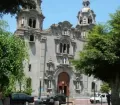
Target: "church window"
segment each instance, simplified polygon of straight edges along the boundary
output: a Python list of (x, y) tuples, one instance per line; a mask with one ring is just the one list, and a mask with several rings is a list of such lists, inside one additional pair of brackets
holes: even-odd
[(30, 9), (37, 9), (35, 7), (31, 6), (27, 7)]
[(91, 24), (92, 23), (92, 19), (90, 18), (88, 18), (88, 24)]
[(30, 9), (33, 9), (32, 5), (31, 7), (30, 5)]
[(87, 1), (86, 6), (89, 6), (89, 3)]
[(75, 44), (74, 46), (73, 44), (73, 54), (75, 54), (76, 48)]
[(34, 35), (30, 35), (30, 41), (34, 41)]
[(29, 71), (31, 71), (31, 65), (30, 63), (28, 69), (29, 67)]
[(91, 89), (94, 90), (95, 88), (95, 83), (93, 81), (91, 84)]
[(63, 53), (66, 53), (66, 44), (64, 44), (63, 47)]
[(65, 53), (69, 54), (70, 49), (70, 45), (67, 43), (60, 43), (60, 50), (59, 48), (60, 52), (61, 53)]
[(69, 50), (70, 46), (71, 45), (67, 44), (67, 52), (69, 55)]
[(80, 24), (82, 24), (82, 19), (80, 19)]
[(24, 17), (22, 17), (21, 26), (24, 26)]
[(32, 19), (29, 19), (29, 26), (32, 27)]
[(62, 47), (63, 47), (61, 42), (60, 45), (60, 53), (62, 53)]
[(33, 28), (37, 27), (36, 26), (36, 20), (33, 20)]
[(36, 19), (32, 18), (30, 18), (29, 21), (29, 26), (33, 28), (36, 28)]

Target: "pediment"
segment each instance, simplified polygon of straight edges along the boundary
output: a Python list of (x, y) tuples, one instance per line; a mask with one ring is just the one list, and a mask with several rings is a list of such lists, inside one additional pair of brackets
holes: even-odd
[(51, 28), (55, 28), (53, 29), (57, 28), (63, 30), (68, 30), (72, 28), (72, 24), (68, 21), (62, 21), (64, 22), (60, 22), (57, 24), (53, 24), (52, 23)]
[(62, 21), (64, 22), (59, 22), (58, 25), (61, 29), (67, 30), (71, 28), (72, 28), (72, 24), (68, 21)]

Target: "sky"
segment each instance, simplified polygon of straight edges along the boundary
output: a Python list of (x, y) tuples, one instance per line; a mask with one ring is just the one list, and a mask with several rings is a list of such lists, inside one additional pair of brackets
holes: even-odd
[[(82, 7), (82, 1), (84, 0), (42, 0), (42, 6), (41, 4), (42, 11), (45, 17), (44, 22), (43, 28), (46, 29), (50, 27), (51, 25), (55, 23), (56, 25), (59, 22), (65, 21), (66, 20), (70, 22), (70, 23), (74, 25), (73, 26), (77, 25), (77, 20), (78, 22), (76, 15), (77, 17), (78, 12), (82, 9), (83, 5)], [(96, 22), (99, 23), (104, 23), (111, 18), (109, 16), (110, 13), (114, 13), (120, 6), (120, 0), (90, 0), (91, 4), (90, 3), (90, 8), (95, 12), (96, 16)], [(3, 19), (7, 21), (9, 25), (9, 31), (13, 33), (16, 29), (16, 21), (15, 16), (8, 15), (4, 15)]]

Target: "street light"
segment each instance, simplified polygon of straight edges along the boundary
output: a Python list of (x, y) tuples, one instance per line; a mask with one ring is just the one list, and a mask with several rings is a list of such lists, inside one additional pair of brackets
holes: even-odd
[(95, 84), (96, 80), (93, 80), (94, 86), (94, 105), (96, 103), (95, 98), (95, 92), (96, 82)]
[(40, 77), (39, 79), (40, 81), (40, 83), (39, 86), (40, 84), (39, 89), (39, 100), (41, 97), (41, 81), (42, 77)]

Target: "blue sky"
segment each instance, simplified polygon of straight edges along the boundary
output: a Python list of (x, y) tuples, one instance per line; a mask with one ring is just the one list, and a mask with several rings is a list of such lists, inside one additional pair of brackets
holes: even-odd
[[(42, 4), (42, 11), (45, 17), (46, 17), (44, 21), (44, 27), (43, 25), (44, 29), (50, 28), (51, 24), (60, 22), (61, 21), (67, 20), (75, 26), (77, 23), (77, 16), (76, 18), (78, 11), (80, 11), (82, 7), (82, 0), (41, 0), (43, 1)], [(109, 15), (110, 13), (114, 13), (116, 9), (118, 9), (119, 6), (120, 8), (120, 0), (90, 0), (91, 4), (90, 6), (92, 10), (96, 13), (96, 22), (103, 23), (105, 23), (109, 18), (110, 20)], [(11, 17), (10, 15), (6, 15), (2, 18), (7, 21), (9, 25), (9, 30), (10, 32), (14, 32), (16, 29), (16, 21), (15, 16)]]

